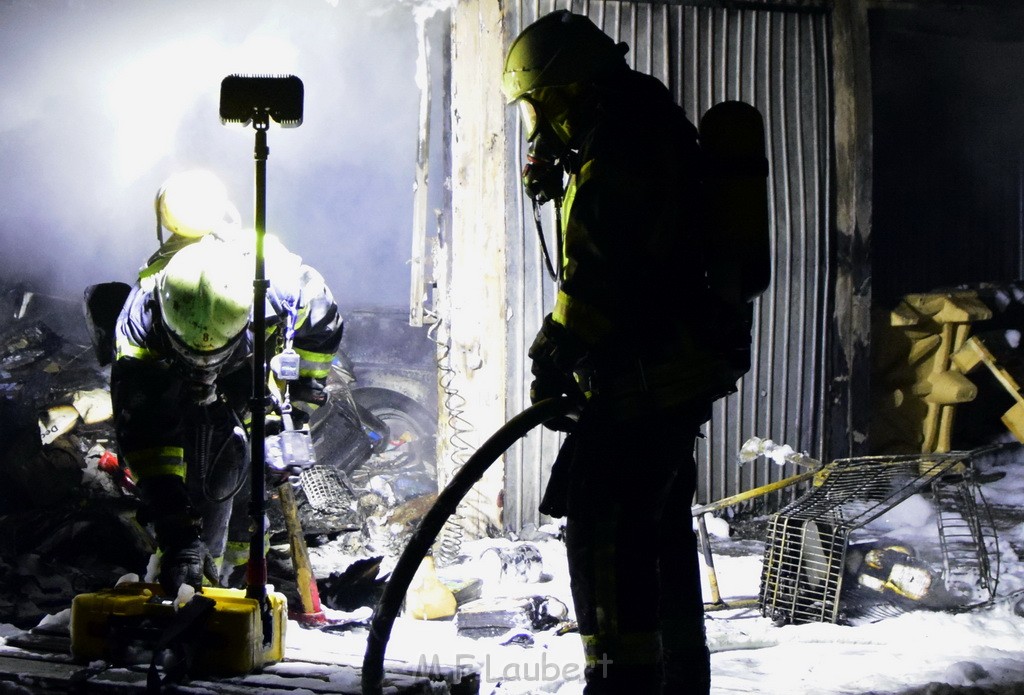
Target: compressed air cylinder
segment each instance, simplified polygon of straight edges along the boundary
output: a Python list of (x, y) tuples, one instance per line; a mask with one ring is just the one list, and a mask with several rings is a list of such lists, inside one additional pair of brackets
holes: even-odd
[(704, 160), (704, 189), (708, 225), (709, 281), (713, 290), (726, 300), (734, 302), (753, 300), (767, 289), (771, 278), (771, 258), (767, 184), (768, 164), (765, 154), (765, 140), (763, 120), (755, 107), (740, 101), (725, 101), (710, 108), (700, 121), (699, 134)]

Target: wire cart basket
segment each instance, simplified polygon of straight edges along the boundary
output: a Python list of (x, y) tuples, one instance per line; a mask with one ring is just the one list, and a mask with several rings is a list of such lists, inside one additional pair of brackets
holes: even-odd
[(846, 622), (883, 619), (911, 609), (962, 609), (993, 600), (999, 575), (996, 534), (989, 508), (982, 495), (970, 463), (972, 452), (961, 452), (861, 457), (834, 460), (815, 474), (813, 488), (770, 518), (758, 599), (761, 614), (779, 623)]

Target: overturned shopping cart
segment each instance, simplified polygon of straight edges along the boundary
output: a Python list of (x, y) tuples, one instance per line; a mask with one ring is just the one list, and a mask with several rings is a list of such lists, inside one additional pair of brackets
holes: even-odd
[(998, 554), (995, 528), (971, 464), (972, 452), (859, 457), (833, 461), (814, 475), (812, 488), (770, 518), (758, 600), (762, 614), (780, 623), (833, 622), (880, 619), (915, 608), (962, 609), (986, 603), (994, 599), (998, 575)]

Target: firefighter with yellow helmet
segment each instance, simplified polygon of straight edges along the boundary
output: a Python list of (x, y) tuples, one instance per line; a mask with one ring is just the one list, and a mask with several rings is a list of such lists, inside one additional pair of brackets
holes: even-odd
[[(143, 269), (116, 322), (111, 387), (119, 452), (136, 478), (141, 499), (139, 522), (153, 526), (160, 552), (159, 581), (173, 595), (183, 583), (199, 588), (204, 578), (217, 585), (243, 562), (251, 533), (245, 505), (248, 475), (248, 406), (251, 393), (253, 334), (250, 324), (255, 263), (253, 236), (221, 223), (224, 200), (208, 207), (206, 218), (195, 217), (189, 222), (175, 212), (172, 197), (161, 213), (173, 235)], [(289, 387), (297, 410), (314, 408), (324, 400), (323, 383), (342, 336), (343, 323), (334, 299), (322, 276), (268, 234), (265, 239), (268, 357), (286, 332), (299, 359), (299, 379)]]
[[(224, 183), (212, 172), (206, 169), (189, 169), (177, 173), (168, 178), (158, 190), (154, 202), (156, 218), (156, 233), (160, 246), (140, 271), (140, 279), (155, 278), (156, 274), (177, 251), (210, 234), (221, 235), (236, 235), (241, 229), (239, 212), (231, 201)], [(165, 238), (165, 232), (170, 234)]]
[(585, 16), (557, 10), (526, 27), (512, 43), (505, 62), (502, 88), (510, 104), (517, 105), (529, 151), (524, 180), (529, 195), (561, 203), (560, 282), (555, 305), (532, 344), (532, 402), (566, 393), (585, 400), (578, 422), (558, 421), (553, 427), (569, 431), (554, 466), (540, 511), (566, 520), (566, 540), (574, 603), (585, 650), (586, 693), (708, 693), (711, 669), (705, 639), (697, 550), (690, 512), (696, 486), (695, 441), (715, 399), (735, 389), (735, 378), (709, 329), (715, 322), (702, 247), (699, 148), (696, 129), (661, 82), (627, 67), (625, 44), (618, 44)]

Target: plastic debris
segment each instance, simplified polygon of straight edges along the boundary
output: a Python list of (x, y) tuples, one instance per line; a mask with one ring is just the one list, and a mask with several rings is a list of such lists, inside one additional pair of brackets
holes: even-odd
[(500, 583), (536, 583), (542, 581), (544, 568), (542, 555), (538, 547), (532, 543), (526, 542), (519, 542), (507, 547), (493, 546), (482, 552), (480, 559), (484, 576)]
[(563, 602), (551, 596), (539, 595), (515, 598), (486, 598), (471, 602), (459, 608), (455, 618), (458, 635), (475, 638), (491, 638), (505, 635), (514, 630), (534, 632), (549, 629), (563, 623), (568, 615), (568, 608)]
[(792, 447), (786, 444), (780, 445), (769, 439), (757, 437), (751, 437), (741, 447), (739, 456), (741, 464), (751, 462), (759, 456), (763, 456), (777, 465), (782, 466), (788, 463), (809, 468), (819, 468), (821, 463), (805, 454), (796, 452)]
[(110, 395), (107, 389), (98, 388), (94, 389), (76, 391), (73, 395), (73, 406), (80, 416), (84, 424), (91, 425), (106, 421), (113, 417), (113, 409)]
[(72, 430), (79, 420), (79, 412), (75, 407), (68, 405), (51, 407), (40, 420), (39, 425), (42, 444), (50, 444), (58, 438)]
[(456, 614), (457, 603), (452, 591), (438, 579), (434, 566), (433, 557), (427, 556), (423, 560), (410, 585), (405, 602), (405, 613), (414, 618), (424, 620), (430, 620), (450, 617)]

